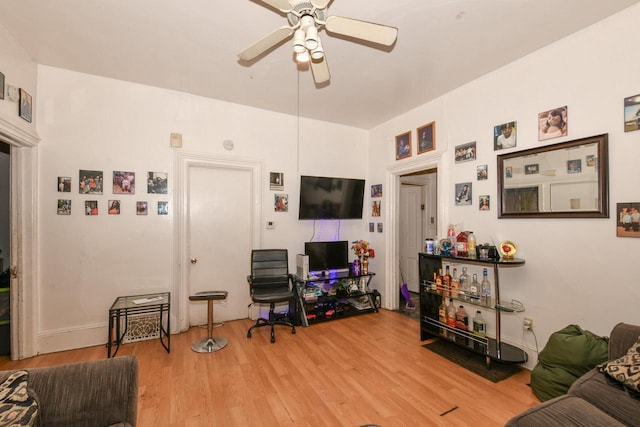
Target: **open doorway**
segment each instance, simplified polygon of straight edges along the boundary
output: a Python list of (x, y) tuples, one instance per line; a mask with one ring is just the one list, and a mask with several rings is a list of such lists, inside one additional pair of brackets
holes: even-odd
[(399, 176), (400, 187), (398, 196), (398, 266), (401, 283), (398, 310), (412, 317), (418, 317), (419, 278), (418, 254), (424, 250), (424, 242), (426, 238), (435, 238), (437, 234), (437, 167), (405, 174)]

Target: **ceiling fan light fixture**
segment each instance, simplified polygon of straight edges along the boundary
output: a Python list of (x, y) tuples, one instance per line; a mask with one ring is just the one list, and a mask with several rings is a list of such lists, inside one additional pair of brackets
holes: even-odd
[(301, 29), (297, 29), (294, 33), (293, 45), (293, 49), (295, 53), (302, 53), (306, 50), (305, 41), (305, 34), (303, 30)]
[(318, 37), (318, 44), (316, 48), (312, 50), (310, 55), (313, 60), (321, 60), (324, 56), (324, 51), (320, 40)]
[(313, 25), (308, 27), (306, 31), (305, 44), (306, 48), (312, 51), (318, 47), (318, 33), (317, 28)]
[(296, 61), (299, 63), (308, 63), (310, 60), (310, 56), (308, 51), (306, 50), (303, 52), (297, 53), (296, 56)]

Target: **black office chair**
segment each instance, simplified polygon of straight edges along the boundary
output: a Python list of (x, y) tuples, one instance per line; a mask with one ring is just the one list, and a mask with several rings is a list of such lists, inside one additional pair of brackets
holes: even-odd
[(258, 318), (256, 322), (247, 332), (247, 337), (251, 339), (251, 333), (254, 328), (265, 326), (271, 326), (271, 343), (275, 342), (274, 324), (290, 326), (292, 335), (296, 333), (295, 327), (291, 314), (275, 315), (275, 304), (287, 302), (295, 304), (295, 285), (293, 279), (288, 270), (288, 253), (286, 249), (264, 249), (262, 250), (252, 250), (251, 257), (251, 273), (247, 278), (250, 288), (251, 297), (254, 303), (270, 304), (269, 319)]

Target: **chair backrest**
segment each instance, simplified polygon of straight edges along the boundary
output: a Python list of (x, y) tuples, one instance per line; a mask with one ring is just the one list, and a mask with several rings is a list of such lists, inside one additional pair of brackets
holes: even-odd
[(271, 288), (285, 286), (289, 287), (288, 253), (287, 249), (257, 249), (252, 251), (251, 258), (251, 284), (255, 287)]

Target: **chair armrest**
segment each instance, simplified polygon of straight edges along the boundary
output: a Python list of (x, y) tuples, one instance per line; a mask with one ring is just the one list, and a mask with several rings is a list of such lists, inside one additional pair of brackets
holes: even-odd
[(133, 356), (122, 356), (122, 357), (47, 367), (29, 369), (29, 384), (37, 394), (41, 411), (40, 425), (49, 426), (94, 425), (110, 425), (120, 423), (126, 423), (136, 427), (137, 417), (138, 374), (138, 360)]
[(609, 345), (609, 360), (613, 360), (623, 356), (629, 349), (640, 337), (640, 326), (623, 323), (618, 323), (613, 329), (610, 336)]

